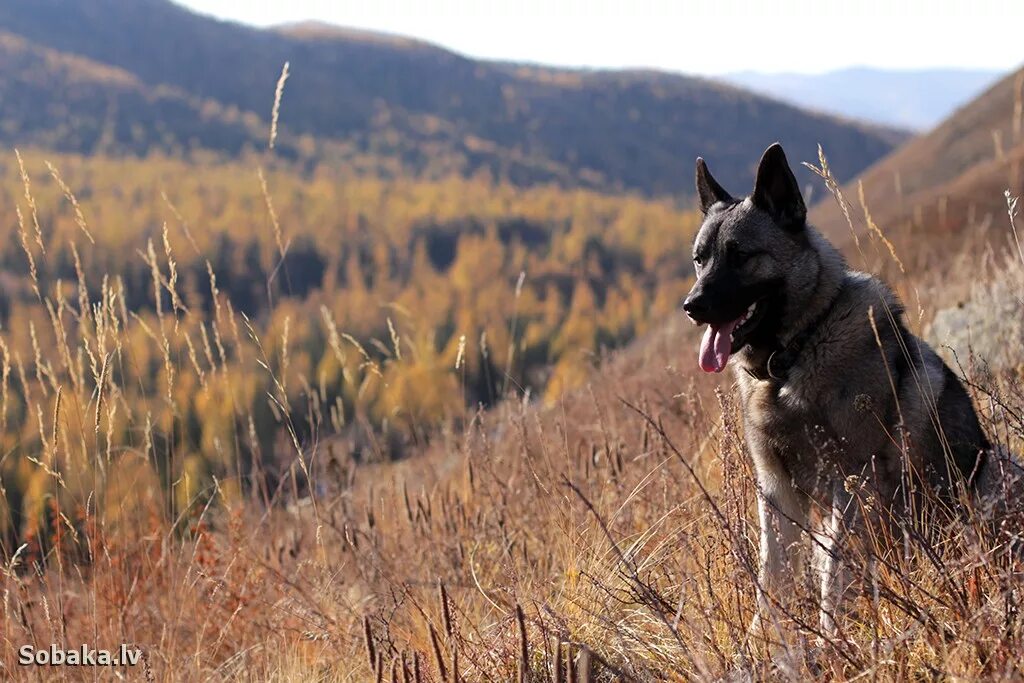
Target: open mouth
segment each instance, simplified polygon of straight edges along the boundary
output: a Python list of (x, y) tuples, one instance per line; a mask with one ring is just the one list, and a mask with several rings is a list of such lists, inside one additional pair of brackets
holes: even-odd
[(735, 353), (743, 348), (749, 335), (756, 327), (762, 317), (764, 308), (759, 301), (754, 301), (747, 309), (742, 316), (732, 321), (716, 325), (709, 323), (702, 340), (699, 353), (699, 366), (706, 372), (722, 372), (725, 368), (731, 354)]

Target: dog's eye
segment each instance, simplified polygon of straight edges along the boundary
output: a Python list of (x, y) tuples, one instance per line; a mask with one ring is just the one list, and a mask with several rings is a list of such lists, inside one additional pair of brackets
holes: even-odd
[(758, 251), (740, 251), (737, 247), (729, 248), (727, 246), (727, 257), (729, 261), (734, 267), (741, 266), (759, 253)]
[(695, 254), (692, 258), (694, 264), (700, 266), (703, 262), (703, 258), (700, 256)]

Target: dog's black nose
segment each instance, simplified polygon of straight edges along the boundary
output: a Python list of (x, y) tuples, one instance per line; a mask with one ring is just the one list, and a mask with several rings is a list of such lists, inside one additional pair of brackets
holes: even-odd
[(683, 304), (683, 309), (690, 318), (696, 320), (702, 319), (703, 316), (707, 314), (708, 309), (705, 303), (698, 297), (691, 296), (686, 299)]

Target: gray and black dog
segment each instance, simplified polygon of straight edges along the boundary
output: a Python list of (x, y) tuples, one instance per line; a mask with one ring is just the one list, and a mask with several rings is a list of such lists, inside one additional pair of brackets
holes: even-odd
[(965, 491), (1003, 495), (1007, 478), (1020, 471), (1013, 460), (990, 446), (964, 385), (931, 347), (908, 331), (903, 319), (903, 308), (894, 293), (877, 278), (849, 270), (838, 250), (806, 222), (806, 209), (796, 180), (780, 144), (772, 144), (762, 156), (751, 196), (734, 199), (712, 176), (702, 158), (696, 161), (696, 186), (704, 219), (692, 250), (696, 281), (683, 306), (691, 320), (707, 326), (699, 350), (699, 366), (706, 372), (722, 372), (731, 359), (741, 398), (745, 434), (757, 479), (760, 538), (757, 627), (773, 603), (768, 596), (788, 593), (786, 583), (793, 580), (803, 530), (810, 532), (821, 583), (820, 620), (824, 633), (836, 633), (836, 609), (852, 580), (840, 557), (865, 526), (865, 506), (854, 499), (858, 491), (868, 490), (878, 514), (898, 523), (915, 513), (921, 499), (945, 501), (953, 510)]

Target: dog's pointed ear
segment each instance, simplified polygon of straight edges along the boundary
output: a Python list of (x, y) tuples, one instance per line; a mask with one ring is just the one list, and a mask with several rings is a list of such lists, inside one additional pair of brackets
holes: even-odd
[(758, 167), (754, 189), (751, 199), (754, 205), (769, 213), (780, 227), (794, 231), (802, 229), (806, 223), (806, 208), (796, 179), (789, 165), (782, 147), (779, 143), (774, 143), (764, 152)]
[(702, 158), (698, 157), (696, 161), (696, 186), (701, 212), (706, 214), (711, 206), (718, 202), (732, 202), (733, 198), (715, 179), (711, 174), (706, 164)]

